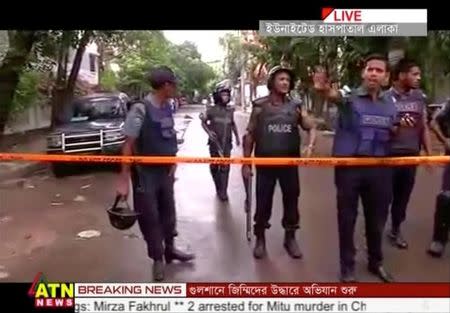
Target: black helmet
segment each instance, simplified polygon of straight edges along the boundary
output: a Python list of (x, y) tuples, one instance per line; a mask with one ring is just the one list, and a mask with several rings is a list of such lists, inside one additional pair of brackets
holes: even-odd
[(139, 215), (140, 214), (132, 210), (131, 210), (126, 200), (124, 198), (125, 207), (119, 207), (117, 206), (122, 197), (118, 195), (115, 200), (114, 204), (111, 208), (107, 210), (109, 217), (110, 222), (113, 227), (120, 230), (125, 230), (131, 228), (135, 223)]
[(269, 71), (268, 76), (267, 87), (269, 91), (273, 89), (274, 80), (277, 73), (283, 72), (287, 73), (290, 77), (290, 90), (293, 90), (295, 87), (295, 76), (292, 70), (288, 68), (280, 66), (275, 66)]
[(213, 94), (213, 100), (215, 104), (225, 104), (227, 103), (222, 103), (222, 99), (220, 95), (223, 92), (228, 92), (228, 93), (231, 97), (231, 90), (228, 86), (221, 84), (219, 84), (216, 88)]

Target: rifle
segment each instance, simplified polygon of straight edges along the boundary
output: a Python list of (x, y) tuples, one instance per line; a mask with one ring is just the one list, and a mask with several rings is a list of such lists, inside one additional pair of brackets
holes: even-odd
[[(207, 129), (205, 129), (209, 138), (213, 143), (216, 146), (218, 154), (222, 159), (224, 156), (224, 151), (221, 144), (220, 143), (212, 134), (211, 130), (207, 127), (204, 127)], [(226, 168), (222, 165), (219, 165), (218, 167), (220, 171), (224, 171), (225, 169)]]
[(224, 157), (224, 152), (221, 145), (217, 139), (213, 136), (211, 131), (206, 127), (206, 131), (209, 138), (216, 146), (218, 151), (218, 153), (220, 157)]
[(245, 189), (246, 197), (244, 207), (246, 215), (246, 236), (248, 241), (251, 241), (251, 223), (252, 195), (252, 177), (246, 178), (243, 175), (243, 181)]

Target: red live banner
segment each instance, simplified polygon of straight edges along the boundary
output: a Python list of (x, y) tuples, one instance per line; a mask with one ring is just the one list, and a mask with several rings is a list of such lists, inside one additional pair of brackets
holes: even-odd
[(187, 283), (186, 288), (186, 296), (195, 298), (212, 297), (236, 297), (240, 298), (257, 297), (279, 298), (294, 297), (308, 297), (343, 298), (347, 297), (366, 298), (405, 298), (409, 297), (432, 298), (450, 298), (450, 284), (446, 283), (390, 283), (392, 284), (372, 283), (339, 284), (327, 283), (267, 283), (263, 284), (259, 283)]

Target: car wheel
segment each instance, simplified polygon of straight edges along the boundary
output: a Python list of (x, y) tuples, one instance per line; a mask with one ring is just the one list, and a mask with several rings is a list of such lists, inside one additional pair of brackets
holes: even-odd
[(68, 167), (67, 165), (63, 163), (58, 162), (52, 164), (52, 171), (55, 177), (58, 178), (62, 178), (68, 175)]

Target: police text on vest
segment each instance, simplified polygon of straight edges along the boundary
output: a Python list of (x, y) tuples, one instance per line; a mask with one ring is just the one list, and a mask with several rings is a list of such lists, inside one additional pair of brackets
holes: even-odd
[(268, 124), (268, 129), (269, 133), (291, 133), (292, 131), (292, 125), (290, 124), (270, 124), (269, 126)]

